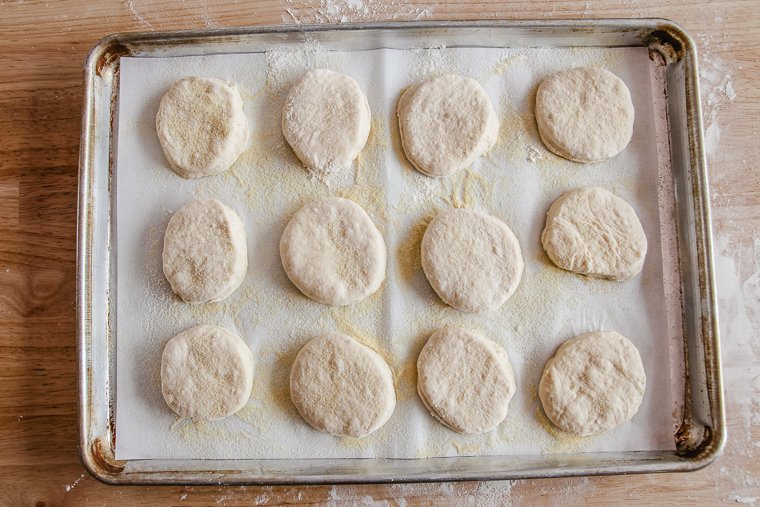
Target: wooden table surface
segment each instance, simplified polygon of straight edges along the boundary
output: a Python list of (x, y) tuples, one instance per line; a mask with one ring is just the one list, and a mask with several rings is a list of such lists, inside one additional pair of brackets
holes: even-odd
[[(651, 503), (655, 501), (674, 505), (722, 503), (760, 505), (760, 251), (760, 186), (758, 126), (760, 115), (760, 13), (760, 1), (699, 1), (687, 6), (674, 0), (593, 2), (454, 2), (406, 4), (393, 0), (379, 4), (365, 0), (270, 0), (258, 2), (183, 0), (71, 1), (43, 2), (18, 0), (0, 2), (0, 504), (44, 506), (128, 503), (132, 505), (210, 505), (307, 503), (464, 504), (474, 505)], [(75, 250), (78, 156), (85, 56), (98, 39), (112, 32), (180, 29), (307, 22), (430, 19), (546, 19), (599, 17), (666, 17), (681, 23), (699, 42), (702, 88), (715, 230), (730, 441), (722, 457), (707, 469), (687, 474), (675, 474), (471, 483), (301, 487), (115, 487), (103, 485), (85, 473), (78, 457), (75, 288)]]

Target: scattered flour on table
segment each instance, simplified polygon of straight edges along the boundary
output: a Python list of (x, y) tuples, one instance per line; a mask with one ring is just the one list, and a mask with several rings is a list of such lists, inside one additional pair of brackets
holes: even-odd
[[(760, 360), (760, 346), (755, 337), (760, 335), (760, 238), (755, 238), (752, 244), (732, 240), (728, 235), (720, 232), (716, 235), (715, 248), (715, 269), (719, 307), (724, 387), (727, 409), (730, 420), (741, 429), (731, 433), (715, 485), (728, 483), (755, 492), (760, 485), (760, 478), (753, 476), (741, 463), (756, 460), (759, 454), (760, 440), (760, 373), (755, 369)], [(734, 490), (732, 495), (739, 498), (740, 491)], [(730, 459), (735, 456), (740, 459)]]
[[(144, 0), (125, 0), (123, 3), (133, 18), (145, 29), (152, 31), (163, 28), (160, 9), (153, 7), (152, 3)], [(183, 0), (181, 3), (187, 17), (192, 22), (198, 27), (211, 28), (218, 28), (224, 26), (217, 18), (214, 13), (208, 0)], [(154, 27), (145, 11), (149, 12), (151, 17), (158, 26)]]
[(730, 495), (728, 499), (737, 503), (751, 505), (753, 506), (757, 504), (758, 500), (760, 500), (760, 497), (756, 496), (753, 497), (736, 495)]
[(413, 5), (397, 0), (388, 0), (381, 2), (370, 0), (284, 0), (285, 14), (281, 15), (284, 23), (336, 23), (387, 20), (419, 20), (432, 17), (433, 13), (433, 6)]
[(715, 54), (712, 37), (705, 34), (699, 34), (697, 38), (700, 44), (699, 63), (699, 73), (703, 114), (703, 119), (705, 150), (708, 157), (714, 155), (718, 150), (721, 133), (718, 123), (719, 111), (728, 103), (733, 103), (737, 97), (734, 87), (731, 71), (722, 59)]
[(452, 505), (478, 507), (506, 507), (522, 505), (521, 497), (513, 493), (512, 488), (516, 481), (487, 481), (474, 483), (422, 483), (394, 484), (385, 486), (378, 494), (386, 496), (392, 500), (376, 500), (365, 494), (366, 488), (360, 485), (332, 486), (329, 491), (327, 505), (336, 506), (349, 504), (367, 506), (391, 505), (401, 507), (429, 502), (434, 498), (439, 499), (445, 498), (447, 503)]
[[(260, 494), (255, 497), (254, 501), (254, 505), (262, 505), (268, 503), (270, 499), (270, 496), (266, 494)], [(301, 492), (299, 492), (297, 500), (301, 500)]]
[(126, 0), (124, 3), (130, 13), (135, 19), (139, 23), (145, 28), (151, 31), (154, 31), (154, 29), (150, 22), (142, 15), (136, 7), (133, 0)]
[[(757, 505), (760, 497), (744, 495), (745, 492), (756, 492), (760, 486), (760, 479), (752, 475), (740, 462), (753, 462), (760, 453), (760, 377), (755, 366), (760, 360), (760, 344), (753, 338), (760, 335), (760, 236), (750, 241), (733, 240), (729, 233), (716, 229), (714, 249), (718, 302), (719, 306), (724, 386), (729, 422), (740, 427), (740, 431), (731, 432), (718, 476), (715, 480), (715, 486), (729, 484), (735, 489), (727, 500), (742, 504)], [(711, 36), (701, 33), (697, 37), (700, 44), (699, 72), (702, 102), (705, 150), (709, 160), (720, 148), (721, 130), (718, 124), (722, 109), (737, 100), (730, 67), (717, 55), (717, 45)], [(713, 175), (716, 190), (714, 202), (722, 201), (720, 183)]]
[(75, 488), (78, 484), (79, 482), (85, 478), (86, 474), (83, 473), (81, 476), (76, 479), (73, 483), (65, 485), (64, 487), (66, 492), (68, 492)]

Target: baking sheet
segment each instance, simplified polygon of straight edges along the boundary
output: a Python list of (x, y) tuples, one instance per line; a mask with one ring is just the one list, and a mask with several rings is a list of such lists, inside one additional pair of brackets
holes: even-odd
[[(673, 272), (663, 273), (663, 263), (673, 269), (674, 229), (661, 197), (668, 167), (658, 155), (658, 124), (664, 103), (652, 78), (652, 66), (646, 48), (540, 49), (437, 49), (328, 52), (308, 40), (298, 50), (202, 57), (121, 59), (115, 180), (116, 218), (116, 458), (243, 458), (420, 457), (466, 455), (507, 455), (617, 450), (671, 450), (683, 374), (670, 360), (682, 350), (677, 295), (663, 280), (679, 279)], [(330, 194), (351, 198), (366, 209), (385, 237), (389, 253), (386, 281), (378, 292), (358, 304), (336, 309), (311, 301), (290, 284), (279, 262), (278, 239), (292, 213), (311, 198)], [(555, 430), (543, 415), (536, 393), (543, 365), (562, 341), (586, 331), (615, 329), (633, 340), (640, 350), (648, 377), (644, 402), (631, 423), (597, 437), (577, 438)], [(317, 432), (302, 421), (289, 399), (287, 384), (290, 365), (299, 348), (317, 334), (336, 329), (350, 334), (382, 353), (395, 373), (398, 401), (394, 415), (384, 427), (365, 439), (339, 438)], [(444, 305), (430, 288), (419, 265), (419, 244), (426, 222), (446, 206), (467, 206), (501, 217), (520, 240), (527, 267), (515, 295), (498, 310), (484, 315), (465, 314)], [(519, 385), (505, 422), (488, 434), (463, 436), (446, 429), (429, 415), (416, 395), (415, 360), (433, 330), (451, 323), (477, 329), (507, 349)], [(453, 71), (478, 79), (492, 98), (502, 123), (498, 144), (486, 157), (451, 178), (436, 180), (417, 173), (404, 159), (398, 138), (395, 105), (401, 91), (421, 78)], [(579, 65), (603, 65), (628, 83), (637, 115), (631, 145), (614, 160), (591, 166), (564, 161), (544, 149), (535, 130), (531, 104), (539, 81), (553, 71)], [(631, 203), (639, 215), (650, 244), (642, 275), (626, 283), (587, 279), (560, 270), (552, 265), (539, 245), (546, 209), (563, 191), (586, 185), (603, 185)], [(184, 180), (168, 169), (156, 137), (154, 119), (161, 96), (173, 81), (189, 74), (234, 80), (242, 90), (253, 133), (251, 145), (227, 174), (197, 180)], [(252, 401), (237, 415), (215, 423), (181, 420), (164, 404), (160, 391), (160, 354), (167, 340), (179, 332), (200, 322), (221, 325), (239, 333), (257, 357)], [(321, 66), (352, 75), (366, 93), (373, 116), (371, 137), (355, 166), (328, 179), (315, 178), (303, 169), (280, 135), (280, 110), (288, 89), (304, 71)], [(222, 303), (191, 307), (174, 296), (160, 269), (163, 233), (171, 213), (193, 198), (220, 198), (240, 214), (248, 233), (249, 272), (241, 288)]]

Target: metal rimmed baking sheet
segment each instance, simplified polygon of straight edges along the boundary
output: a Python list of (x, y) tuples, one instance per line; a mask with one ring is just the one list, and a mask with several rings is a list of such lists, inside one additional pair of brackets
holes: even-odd
[[(720, 448), (723, 433), (714, 302), (711, 281), (709, 222), (698, 116), (693, 46), (687, 36), (673, 25), (663, 21), (601, 21), (586, 23), (439, 23), (337, 27), (299, 27), (291, 31), (282, 28), (194, 33), (119, 36), (103, 41), (94, 51), (89, 63), (80, 188), (80, 222), (79, 279), (83, 457), (97, 476), (115, 482), (353, 482), (387, 480), (430, 480), (488, 478), (691, 469), (705, 463)], [(654, 58), (661, 59), (666, 82), (670, 149), (678, 224), (678, 255), (683, 291), (684, 346), (688, 367), (684, 431), (678, 432), (679, 451), (618, 452), (522, 456), (516, 461), (505, 456), (430, 458), (411, 460), (308, 460), (308, 467), (289, 460), (141, 460), (115, 461), (112, 446), (118, 438), (118, 427), (113, 426), (113, 400), (115, 343), (114, 262), (112, 211), (112, 124), (120, 56), (148, 57), (246, 53), (302, 42), (304, 33), (325, 47), (352, 50), (384, 48), (412, 49), (427, 45), (494, 47), (649, 47)]]

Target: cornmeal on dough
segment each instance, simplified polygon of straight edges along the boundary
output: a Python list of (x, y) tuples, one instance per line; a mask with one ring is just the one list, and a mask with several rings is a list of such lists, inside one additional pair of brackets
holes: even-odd
[(440, 213), (427, 227), (421, 243), (421, 263), (426, 276), (434, 290), (444, 302), (462, 311), (477, 312), (492, 310), (503, 304), (515, 291), (521, 279), (524, 265), (518, 240), (507, 225), (495, 217), (473, 210), (454, 208)]
[(230, 295), (242, 282), (246, 274), (248, 261), (245, 229), (242, 221), (235, 211), (215, 199), (193, 201), (180, 208), (170, 219), (165, 233), (162, 258), (163, 264), (163, 271), (173, 290), (186, 302), (195, 304), (220, 301)]
[(328, 333), (310, 341), (300, 350), (291, 369), (290, 380), (290, 394), (294, 404), (307, 423), (319, 430), (338, 436), (363, 437), (375, 431), (385, 424), (394, 411), (396, 399), (392, 372), (380, 355), (372, 349), (341, 333)]
[(553, 203), (547, 214), (546, 226), (540, 239), (547, 254), (554, 264), (563, 269), (585, 275), (621, 281), (632, 278), (642, 270), (647, 250), (647, 240), (642, 226), (634, 210), (627, 202), (602, 187), (585, 187), (566, 192)]
[(360, 301), (377, 290), (385, 278), (387, 250), (382, 236), (366, 212), (354, 202), (343, 198), (332, 197), (314, 200), (297, 211), (286, 226), (280, 241), (280, 253), (283, 266), (288, 277), (304, 295), (322, 303), (341, 306)]
[(157, 134), (166, 159), (175, 172), (186, 179), (213, 175), (227, 170), (245, 149), (250, 136), (248, 120), (244, 111), (242, 98), (235, 84), (217, 79), (196, 77), (187, 77), (174, 82), (161, 100), (156, 120)]
[(445, 75), (424, 81), (407, 89), (400, 99), (398, 105), (399, 127), (403, 148), (409, 161), (422, 173), (434, 177), (447, 176), (467, 167), (492, 148), (498, 137), (499, 121), (490, 99), (478, 81), (458, 75)]
[(554, 153), (570, 160), (587, 163), (603, 161), (616, 156), (627, 146), (633, 136), (634, 110), (629, 90), (622, 80), (605, 69), (588, 67), (571, 69), (555, 73), (544, 80), (537, 89), (535, 115), (540, 136), (546, 146)]
[(490, 431), (500, 424), (506, 417), (509, 403), (516, 390), (514, 374), (506, 352), (501, 346), (472, 330), (451, 326), (440, 329), (431, 336), (423, 348), (417, 361), (418, 375), (418, 392), (423, 402), (433, 416), (449, 428), (461, 433), (480, 433)]
[(183, 332), (169, 340), (163, 351), (161, 365), (161, 376), (162, 394), (168, 406), (181, 417), (211, 420), (223, 418), (239, 411), (247, 402), (250, 396), (253, 382), (253, 355), (244, 341), (236, 335), (222, 328), (209, 325), (199, 325)]
[(300, 160), (309, 168), (322, 173), (327, 173), (350, 165), (366, 144), (370, 131), (371, 115), (368, 100), (354, 79), (344, 74), (324, 69), (317, 69), (307, 73), (292, 88), (287, 96), (282, 115), (282, 129), (284, 136)]
[(638, 350), (630, 340), (615, 332), (595, 332), (580, 335), (563, 343), (546, 365), (539, 386), (539, 395), (546, 414), (553, 423), (564, 431), (583, 436), (593, 435), (616, 427), (632, 419), (642, 402), (646, 385), (646, 377)]

